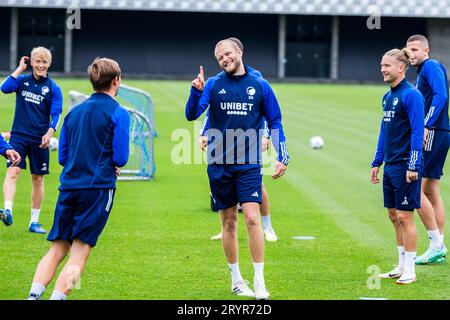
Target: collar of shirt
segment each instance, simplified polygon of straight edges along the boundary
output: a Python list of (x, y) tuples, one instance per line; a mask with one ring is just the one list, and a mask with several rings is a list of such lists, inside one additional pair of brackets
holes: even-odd
[(391, 88), (391, 92), (395, 92), (405, 85), (407, 83), (407, 79), (406, 78), (404, 79), (394, 87)]

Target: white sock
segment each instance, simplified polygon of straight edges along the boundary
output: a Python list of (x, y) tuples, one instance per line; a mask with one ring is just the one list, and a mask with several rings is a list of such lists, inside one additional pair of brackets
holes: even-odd
[(234, 263), (236, 264), (228, 264), (231, 272), (232, 280), (232, 284), (234, 285), (238, 283), (243, 281), (243, 279), (241, 275), (239, 267), (239, 263)]
[(415, 268), (416, 252), (405, 252), (405, 272), (410, 272), (415, 273)]
[(39, 300), (42, 295), (46, 289), (46, 287), (38, 283), (34, 282), (33, 282), (31, 287), (29, 295), (28, 300)]
[(405, 266), (405, 250), (404, 246), (397, 246), (399, 255), (398, 266), (398, 268), (403, 270)]
[(67, 296), (62, 293), (58, 291), (54, 290), (50, 298), (50, 300), (66, 300), (67, 298)]
[(32, 207), (31, 212), (31, 216), (30, 223), (38, 223), (39, 221), (40, 209), (33, 209)]
[(441, 239), (442, 249), (445, 245), (444, 240), (444, 234), (442, 234), (440, 235)]
[(428, 237), (430, 240), (430, 247), (437, 249), (440, 249), (442, 246), (441, 236), (439, 232), (439, 230), (428, 230), (427, 233), (428, 233)]
[(264, 230), (265, 229), (272, 229), (271, 221), (270, 218), (270, 214), (266, 216), (262, 216), (262, 221)]
[(253, 263), (254, 269), (254, 277), (255, 281), (257, 280), (260, 282), (264, 283), (264, 262), (260, 263)]
[(10, 210), (10, 212), (12, 212), (13, 204), (13, 202), (11, 201), (4, 201), (4, 209), (6, 210)]

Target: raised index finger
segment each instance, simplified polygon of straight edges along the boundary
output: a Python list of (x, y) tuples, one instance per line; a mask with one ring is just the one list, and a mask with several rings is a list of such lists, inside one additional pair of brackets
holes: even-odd
[(204, 73), (203, 66), (200, 66), (200, 75), (202, 79), (203, 81), (204, 79)]

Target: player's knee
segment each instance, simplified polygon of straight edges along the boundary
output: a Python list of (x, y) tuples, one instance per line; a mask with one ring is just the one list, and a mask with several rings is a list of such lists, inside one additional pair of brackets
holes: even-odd
[(237, 220), (232, 218), (228, 218), (230, 219), (225, 219), (223, 222), (223, 228), (225, 232), (230, 233), (235, 233), (237, 229)]
[(58, 246), (54, 246), (50, 249), (49, 253), (52, 260), (57, 261), (61, 261), (65, 258), (67, 254), (67, 250), (65, 248)]
[(7, 176), (6, 174), (7, 179), (12, 180), (17, 180), (20, 174), (20, 168), (10, 168), (7, 172)]
[(395, 209), (388, 209), (388, 216), (391, 222), (395, 223), (399, 222), (398, 221), (397, 213)]
[(248, 228), (249, 227), (257, 227), (260, 223), (259, 213), (250, 213), (252, 214), (247, 214), (245, 220)]
[(412, 213), (406, 212), (397, 212), (397, 218), (399, 222), (402, 226), (408, 225), (412, 223), (413, 223), (413, 211)]
[(41, 175), (34, 175), (33, 173), (32, 178), (33, 183), (38, 184), (42, 183), (43, 181), (43, 177), (45, 176)]

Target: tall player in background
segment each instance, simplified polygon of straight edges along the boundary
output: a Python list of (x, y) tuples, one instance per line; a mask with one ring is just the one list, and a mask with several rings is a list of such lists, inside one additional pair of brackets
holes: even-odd
[(429, 246), (425, 253), (418, 257), (415, 264), (424, 264), (445, 261), (447, 249), (444, 243), (445, 210), (440, 191), (440, 179), (443, 174), (443, 170), (450, 143), (450, 138), (449, 134), (450, 128), (448, 111), (449, 107), (449, 89), (446, 68), (438, 61), (429, 58), (429, 44), (427, 38), (422, 35), (413, 35), (407, 41), (407, 47), (414, 53), (410, 63), (417, 68), (418, 75), (416, 86), (425, 98), (425, 122), (424, 145), (424, 165), (422, 185), (422, 208), (418, 212), (427, 230), (430, 241)]
[(375, 185), (379, 183), (378, 175), (380, 166), (385, 163), (383, 178), (384, 205), (387, 209), (389, 217), (395, 229), (399, 259), (399, 263), (395, 269), (379, 276), (383, 278), (399, 278), (396, 284), (409, 284), (416, 281), (415, 264), (417, 241), (417, 232), (414, 220), (414, 210), (420, 208), (422, 146), (424, 131), (424, 100), (420, 92), (404, 78), (409, 64), (409, 60), (412, 54), (407, 48), (402, 50), (394, 49), (385, 53), (381, 62), (381, 71), (385, 82), (392, 88), (382, 97), (383, 115), (376, 151), (370, 175), (371, 182)]
[(52, 137), (57, 128), (62, 108), (63, 99), (60, 87), (47, 75), (52, 62), (52, 54), (47, 48), (37, 47), (32, 50), (30, 64), (33, 72), (29, 75), (21, 75), (27, 68), (28, 57), (22, 57), (18, 68), (1, 84), (1, 91), (7, 94), (16, 93), (16, 106), (9, 144), (21, 155), (21, 162), (17, 167), (13, 166), (9, 162), (3, 188), (4, 200), (4, 209), (11, 217), (9, 225), (12, 224), (13, 203), (16, 191), (16, 186), (21, 169), (26, 169), (26, 157), (28, 157), (32, 179), (31, 210), (31, 217), (28, 231), (42, 234), (46, 233), (39, 221), (40, 212), (44, 196), (44, 176), (49, 174), (49, 144)]
[[(249, 73), (242, 59), (243, 52), (230, 38), (218, 42), (215, 48), (215, 57), (224, 73), (211, 78), (205, 83), (202, 66), (197, 78), (193, 80), (190, 96), (185, 111), (187, 120), (191, 121), (196, 119), (210, 106), (209, 112), (211, 127), (208, 134), (216, 136), (208, 147), (213, 151), (208, 151), (208, 172), (211, 193), (221, 216), (223, 233), (222, 242), (225, 254), (231, 273), (233, 294), (245, 296), (252, 296), (258, 299), (269, 299), (269, 293), (266, 288), (264, 278), (264, 238), (260, 218), (261, 188), (262, 179), (261, 154), (261, 137), (258, 133), (262, 128), (262, 117), (266, 118), (273, 137), (273, 142), (278, 153), (278, 160), (273, 178), (280, 178), (285, 172), (289, 161), (281, 119), (281, 111), (275, 96), (268, 82)], [(249, 236), (249, 245), (254, 267), (254, 292), (250, 289), (240, 273), (238, 260), (237, 221), (237, 202), (241, 203)], [(248, 137), (249, 143), (244, 143)]]
[(60, 176), (59, 195), (55, 210), (53, 226), (48, 237), (52, 244), (51, 248), (38, 264), (28, 300), (38, 300), (54, 276), (59, 265), (70, 251), (70, 255), (56, 282), (51, 300), (65, 300), (80, 278), (91, 250), (95, 245), (107, 221), (113, 205), (118, 169), (127, 163), (129, 155), (129, 134), (130, 118), (128, 112), (115, 101), (121, 79), (121, 71), (117, 62), (108, 58), (96, 59), (88, 68), (89, 78), (95, 92), (90, 98), (74, 108), (67, 114), (60, 134), (59, 163), (64, 167)]

